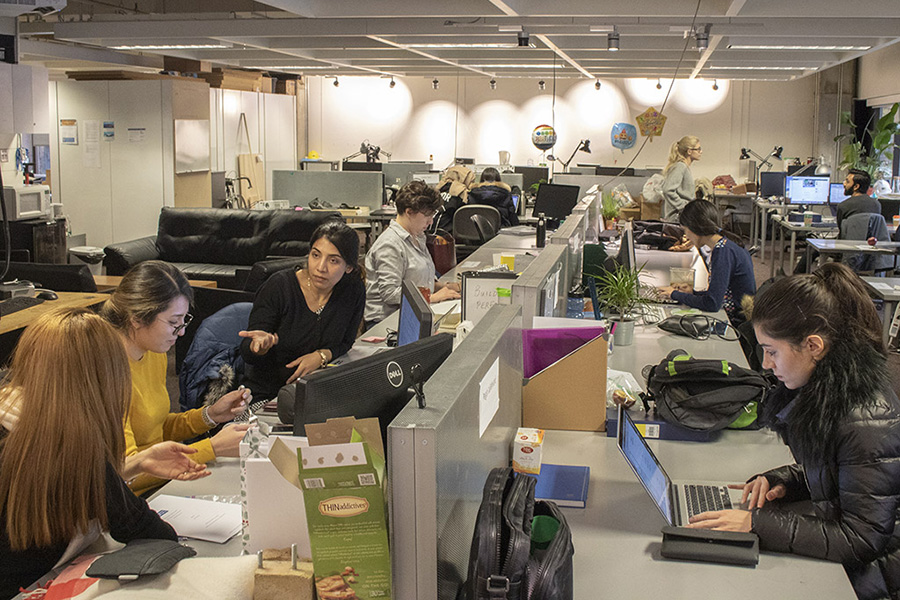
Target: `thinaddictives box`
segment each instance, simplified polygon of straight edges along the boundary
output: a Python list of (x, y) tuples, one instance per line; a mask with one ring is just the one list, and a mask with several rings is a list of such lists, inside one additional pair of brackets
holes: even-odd
[(367, 443), (358, 442), (299, 448), (300, 480), (302, 484), (318, 595), (319, 600), (345, 600), (379, 598), (391, 599), (391, 573), (383, 489)]

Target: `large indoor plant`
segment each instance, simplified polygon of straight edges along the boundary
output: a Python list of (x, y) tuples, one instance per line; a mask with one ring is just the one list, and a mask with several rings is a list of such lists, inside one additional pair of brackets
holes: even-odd
[(616, 324), (614, 339), (615, 345), (625, 346), (632, 344), (637, 309), (650, 301), (641, 297), (639, 276), (643, 268), (631, 268), (621, 265), (616, 265), (615, 269), (607, 271), (600, 275), (592, 275), (597, 281), (597, 296), (601, 308), (608, 318)]
[[(834, 138), (836, 142), (848, 137), (848, 143), (843, 146), (839, 169), (844, 170), (852, 168), (860, 169), (868, 172), (874, 182), (885, 177), (884, 166), (889, 165), (893, 157), (893, 150), (896, 146), (894, 138), (900, 131), (900, 124), (895, 122), (900, 103), (894, 103), (888, 111), (876, 121), (867, 123), (865, 128), (871, 139), (871, 148), (864, 146), (862, 140), (856, 137), (857, 126), (853, 121), (850, 111), (842, 112), (840, 124), (851, 127), (852, 133), (838, 135)], [(873, 128), (868, 128), (871, 123)]]
[(607, 229), (615, 229), (615, 220), (618, 216), (619, 212), (619, 204), (610, 192), (603, 192), (601, 199), (601, 207), (600, 211), (604, 222), (604, 227)]

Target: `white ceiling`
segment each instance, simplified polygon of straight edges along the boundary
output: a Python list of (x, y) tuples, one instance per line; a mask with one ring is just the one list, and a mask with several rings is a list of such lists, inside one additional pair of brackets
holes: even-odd
[[(45, 65), (55, 71), (86, 69), (161, 69), (163, 54), (206, 61), (222, 67), (257, 68), (306, 75), (380, 75), (402, 77), (482, 76), (486, 77), (573, 78), (660, 77), (699, 78), (793, 80), (900, 41), (900, 0), (865, 0), (849, 6), (845, 0), (556, 0), (269, 0), (260, 3), (243, 0), (71, 0), (62, 12), (43, 17), (28, 15), (20, 18), (20, 62)], [(224, 45), (220, 49), (112, 50), (116, 45)], [(698, 52), (694, 37), (685, 33), (708, 29), (709, 47)], [(620, 52), (609, 52), (607, 37), (613, 26), (620, 37)], [(518, 27), (529, 35), (529, 47), (516, 47)], [(739, 49), (734, 46), (792, 46), (788, 49)]]

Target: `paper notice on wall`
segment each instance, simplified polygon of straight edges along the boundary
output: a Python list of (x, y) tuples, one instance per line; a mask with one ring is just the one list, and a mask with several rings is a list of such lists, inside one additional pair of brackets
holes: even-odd
[(499, 390), (499, 357), (494, 362), (480, 382), (479, 395), (479, 436), (482, 436), (499, 408), (500, 401)]
[(144, 141), (146, 137), (146, 128), (127, 128), (128, 136), (128, 141), (131, 143), (140, 143)]
[(78, 145), (78, 133), (77, 120), (73, 119), (60, 119), (59, 124), (59, 130), (60, 140), (62, 144), (71, 145)]
[(100, 145), (101, 136), (100, 131), (100, 120), (86, 120), (84, 123), (84, 147), (82, 156), (83, 160), (83, 166), (86, 168), (101, 168)]
[(114, 121), (104, 121), (102, 125), (102, 136), (105, 141), (114, 141), (115, 137), (115, 126)]

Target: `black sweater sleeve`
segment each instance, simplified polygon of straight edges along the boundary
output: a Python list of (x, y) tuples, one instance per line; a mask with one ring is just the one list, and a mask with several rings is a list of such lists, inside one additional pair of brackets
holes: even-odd
[(165, 539), (177, 541), (177, 534), (171, 526), (162, 520), (156, 512), (150, 509), (146, 501), (134, 495), (111, 465), (107, 465), (106, 478), (106, 491), (107, 513), (110, 534), (115, 540), (124, 543), (137, 539)]

